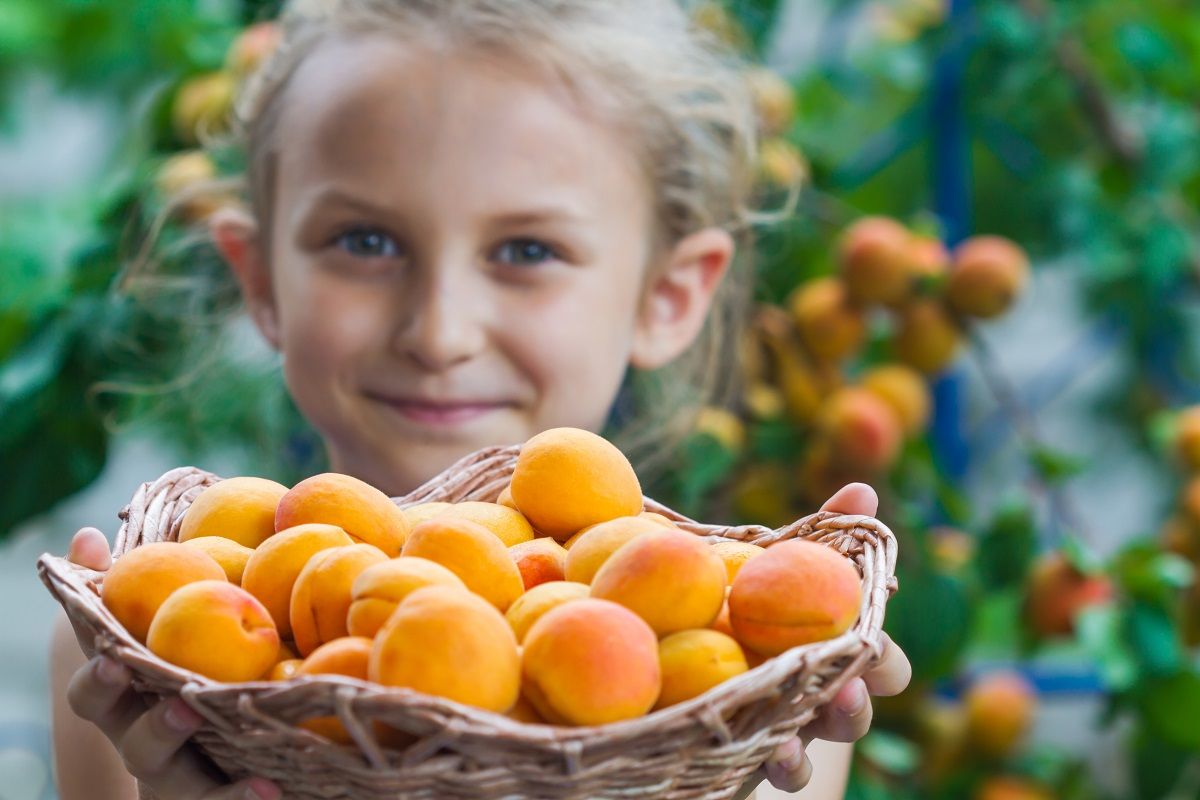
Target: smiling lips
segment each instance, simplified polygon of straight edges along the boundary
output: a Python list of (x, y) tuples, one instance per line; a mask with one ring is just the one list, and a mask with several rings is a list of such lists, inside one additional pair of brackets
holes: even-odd
[(390, 406), (408, 419), (425, 424), (438, 425), (452, 425), (470, 421), (510, 404), (494, 401), (473, 401), (412, 399), (375, 395), (374, 398)]

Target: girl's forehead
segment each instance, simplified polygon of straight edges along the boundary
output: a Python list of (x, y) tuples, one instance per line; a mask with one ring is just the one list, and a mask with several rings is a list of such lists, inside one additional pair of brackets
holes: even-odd
[(411, 46), (379, 36), (327, 41), (300, 64), (284, 95), (277, 138), (281, 172), (298, 175), (334, 174), (375, 184), (411, 178), (413, 171), (448, 170), (487, 179), (476, 182), (486, 190), (504, 191), (514, 181), (575, 190), (618, 178), (644, 184), (637, 155), (626, 135), (589, 110), (580, 95), (569, 90), (565, 84), (514, 58)]

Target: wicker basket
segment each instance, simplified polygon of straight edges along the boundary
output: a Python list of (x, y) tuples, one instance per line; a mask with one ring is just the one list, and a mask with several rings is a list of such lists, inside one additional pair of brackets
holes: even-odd
[[(864, 577), (861, 615), (853, 628), (837, 639), (797, 647), (689, 701), (637, 719), (595, 727), (573, 728), (526, 724), (439, 698), (337, 676), (300, 677), (286, 682), (218, 683), (163, 661), (132, 638), (101, 603), (98, 588), (104, 576), (48, 554), (38, 560), (39, 575), (78, 628), (94, 635), (94, 652), (106, 653), (132, 670), (135, 688), (149, 699), (179, 695), (206, 720), (193, 742), (233, 779), (256, 775), (278, 782), (287, 798), (556, 798), (728, 798), (780, 743), (810, 721), (847, 680), (864, 672), (881, 653), (885, 602), (895, 589), (896, 540), (887, 527), (871, 517), (818, 513), (776, 531), (756, 526), (720, 527), (696, 523), (648, 499), (645, 506), (676, 520), (683, 529), (712, 540), (735, 539), (764, 545), (794, 537), (821, 542), (850, 558)], [(113, 553), (115, 558), (144, 543), (177, 539), (182, 516), (200, 491), (220, 479), (196, 468), (178, 468), (141, 487), (124, 510)], [(513, 473), (518, 447), (488, 449), (468, 456), (423, 487), (396, 502), (402, 506), (431, 501), (495, 500)], [(339, 746), (296, 726), (297, 720), (336, 714), (355, 743)], [(373, 719), (412, 734), (415, 742), (401, 751), (383, 747), (373, 735)]]

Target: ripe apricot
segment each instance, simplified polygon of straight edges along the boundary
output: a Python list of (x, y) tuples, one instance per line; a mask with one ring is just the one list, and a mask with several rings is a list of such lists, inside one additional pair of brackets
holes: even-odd
[(226, 56), (226, 63), (231, 72), (240, 77), (244, 77), (254, 72), (276, 50), (282, 34), (278, 24), (271, 21), (264, 21), (249, 26), (235, 39)]
[(139, 546), (116, 559), (104, 576), (101, 595), (104, 604), (136, 640), (145, 642), (153, 618), (164, 601), (177, 589), (189, 583), (204, 580), (227, 580), (224, 570), (211, 556), (199, 549), (186, 547), (174, 542), (157, 542)]
[(737, 640), (747, 648), (765, 656), (774, 656), (796, 646), (836, 637), (847, 631), (858, 617), (861, 597), (861, 580), (857, 571), (846, 558), (830, 548), (805, 540), (790, 540), (773, 545), (762, 554), (744, 564), (733, 583), (729, 596), (730, 621)]
[(643, 620), (627, 609), (610, 601), (588, 598), (563, 604), (542, 616), (526, 634), (522, 659), (523, 692), (543, 718), (554, 724), (597, 725), (641, 716), (651, 710), (662, 688), (656, 634)]
[(427, 502), (404, 509), (403, 512), (407, 518), (410, 524), (410, 529), (421, 522), (439, 515), (452, 507), (454, 504), (447, 502)]
[(518, 598), (510, 607), (506, 613), (506, 618), (513, 630), (518, 642), (523, 643), (528, 630), (540, 617), (553, 608), (567, 602), (588, 598), (591, 589), (585, 584), (566, 581), (553, 581), (535, 587)]
[(422, 557), (442, 565), (459, 577), (469, 590), (485, 598), (502, 612), (525, 591), (521, 573), (503, 543), (491, 532), (470, 520), (442, 515), (421, 523), (414, 528), (403, 548), (403, 555)]
[(538, 585), (551, 581), (564, 581), (566, 561), (568, 554), (563, 546), (550, 537), (542, 537), (510, 546), (509, 551), (521, 575), (524, 587), (527, 591)]
[(324, 473), (306, 479), (297, 484), (280, 499), (275, 520), (276, 531), (307, 523), (322, 523), (340, 526), (353, 540), (376, 546), (391, 558), (399, 553), (409, 530), (409, 519), (382, 491), (354, 477), (337, 473)]
[(581, 583), (590, 584), (598, 571), (613, 553), (625, 544), (642, 535), (657, 531), (666, 530), (665, 526), (639, 516), (625, 516), (596, 525), (581, 533), (568, 551), (564, 574), (567, 580)]
[(796, 289), (788, 300), (788, 306), (800, 337), (809, 353), (822, 361), (841, 361), (861, 348), (865, 340), (867, 331), (865, 314), (851, 304), (843, 283), (835, 278), (825, 277), (809, 281)]
[(476, 523), (492, 532), (508, 547), (534, 539), (534, 530), (524, 516), (517, 510), (495, 503), (468, 501), (452, 505), (437, 516), (448, 516), (466, 519)]
[(1187, 470), (1191, 472), (1200, 471), (1200, 406), (1192, 406), (1181, 411), (1176, 417), (1173, 446), (1178, 461)]
[(819, 429), (829, 442), (834, 460), (868, 472), (878, 472), (891, 466), (899, 454), (902, 438), (900, 423), (892, 409), (874, 394), (860, 387), (847, 387), (837, 391), (828, 398), (819, 419)]
[(180, 525), (179, 538), (181, 542), (203, 536), (221, 536), (253, 549), (277, 531), (274, 525), (276, 510), (281, 499), (288, 491), (287, 487), (273, 481), (252, 477), (236, 477), (220, 481), (204, 489), (186, 511)]
[(236, 81), (232, 73), (217, 71), (198, 76), (185, 82), (176, 93), (171, 110), (172, 124), (177, 137), (185, 143), (193, 145), (222, 132), (228, 128), (236, 90)]
[(967, 736), (970, 744), (980, 752), (994, 758), (1005, 758), (1013, 752), (1031, 725), (1036, 703), (1035, 690), (1024, 677), (1014, 672), (999, 671), (980, 677), (970, 686), (964, 697), (967, 720)]
[(895, 414), (905, 435), (911, 437), (917, 436), (923, 432), (928, 424), (932, 408), (932, 397), (928, 386), (923, 376), (911, 368), (900, 364), (885, 364), (868, 371), (862, 378), (862, 387), (882, 400)]
[(1043, 786), (1021, 777), (1009, 776), (990, 776), (983, 781), (978, 788), (974, 796), (974, 800), (1053, 800), (1054, 796)]
[(938, 373), (951, 363), (957, 354), (962, 338), (959, 329), (939, 304), (932, 300), (918, 300), (898, 311), (892, 345), (896, 356), (902, 361), (926, 374)]
[(864, 304), (896, 304), (909, 294), (913, 271), (910, 264), (911, 252), (911, 235), (907, 228), (895, 220), (887, 217), (872, 216), (860, 219), (848, 227), (841, 236), (838, 247), (838, 262), (848, 295), (853, 302)]
[(506, 485), (497, 498), (496, 502), (497, 504), (517, 510), (516, 504), (512, 497), (511, 485)]
[(221, 580), (204, 580), (182, 586), (169, 596), (155, 615), (146, 640), (149, 649), (164, 660), (218, 681), (237, 682), (258, 679), (273, 664), (279, 648), (279, 637), (269, 614), (259, 601), (243, 589), (227, 582), (222, 575)]
[[(597, 572), (591, 584), (591, 597), (613, 601), (630, 609), (647, 622), (659, 637), (691, 628), (702, 628), (711, 624), (718, 614), (724, 599), (727, 576), (725, 565), (709, 545), (697, 536), (679, 530), (657, 529), (631, 540), (615, 551)], [(583, 545), (582, 540), (572, 553)]]
[(763, 132), (769, 136), (777, 136), (787, 131), (791, 124), (795, 113), (795, 100), (793, 90), (788, 81), (776, 72), (765, 68), (752, 68), (746, 72), (746, 79)]
[[(368, 677), (368, 664), (373, 645), (371, 638), (352, 636), (345, 636), (324, 643), (305, 658), (296, 672), (297, 675), (340, 675), (366, 681)], [(299, 723), (300, 726), (335, 742), (350, 743), (351, 738), (336, 716), (325, 716), (307, 719)]]
[(1074, 633), (1075, 618), (1084, 608), (1107, 601), (1112, 597), (1112, 584), (1105, 575), (1087, 575), (1081, 572), (1060, 552), (1052, 552), (1040, 557), (1031, 570), (1024, 607), (1024, 616), (1033, 630), (1043, 636), (1065, 636)]
[(1027, 282), (1029, 275), (1029, 260), (1023, 249), (1010, 240), (997, 236), (977, 236), (964, 241), (955, 251), (946, 286), (946, 297), (950, 307), (960, 313), (984, 319), (995, 317), (1007, 311)]
[(467, 589), (461, 579), (447, 568), (428, 559), (417, 557), (400, 557), (370, 566), (357, 576), (352, 585), (352, 599), (347, 618), (347, 630), (352, 636), (373, 637), (407, 595), (419, 588), (431, 585), (442, 585)]
[(535, 529), (560, 541), (564, 541), (583, 528), (618, 517), (634, 515), (642, 511), (644, 502), (640, 484), (631, 464), (619, 449), (598, 435), (577, 428), (557, 428), (542, 432), (529, 440), (522, 446), (511, 480), (512, 497), (517, 507)]
[(299, 667), (303, 664), (303, 660), (298, 658), (277, 661), (267, 673), (266, 680), (275, 681), (281, 681), (288, 680), (294, 677), (298, 674)]
[(323, 550), (313, 555), (297, 577), (290, 600), (290, 623), (296, 647), (301, 655), (308, 656), (322, 644), (348, 635), (347, 620), (352, 600), (352, 586), (361, 573), (370, 567), (387, 561), (387, 557), (376, 546), (365, 544), (356, 544)]
[(296, 579), (314, 554), (325, 549), (353, 544), (353, 540), (339, 526), (314, 523), (296, 526), (280, 532), (263, 543), (249, 558), (243, 573), (241, 585), (262, 602), (269, 612), (281, 637), (291, 637), (290, 600)]
[(427, 586), (414, 591), (406, 597), (376, 636), (369, 662), (368, 673), (370, 679), (387, 686), (400, 686), (500, 713), (508, 712), (516, 703), (520, 689), (520, 659), (516, 640), (509, 625), (495, 607), (477, 595), (460, 589), (444, 586)]
[(185, 545), (203, 551), (213, 558), (222, 568), (225, 573), (227, 580), (236, 585), (240, 585), (245, 566), (254, 550), (239, 544), (235, 541), (218, 536), (203, 536), (183, 542)]
[(654, 708), (664, 708), (696, 697), (728, 679), (749, 670), (740, 645), (731, 637), (712, 629), (692, 629), (678, 632), (665, 637), (659, 643), (659, 655), (662, 677), (662, 690)]
[(642, 518), (661, 525), (664, 527), (674, 528), (678, 527), (674, 521), (667, 517), (656, 512), (644, 511), (637, 515)]
[(713, 543), (709, 546), (721, 559), (726, 569), (728, 585), (732, 585), (733, 581), (744, 563), (766, 551), (764, 547), (745, 542), (728, 540)]

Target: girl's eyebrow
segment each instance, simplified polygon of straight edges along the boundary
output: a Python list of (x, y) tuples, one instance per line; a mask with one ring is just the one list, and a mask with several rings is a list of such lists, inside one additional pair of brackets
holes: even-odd
[(587, 221), (587, 216), (564, 204), (556, 204), (547, 206), (508, 211), (495, 215), (491, 218), (493, 222), (506, 225), (523, 225), (550, 222), (557, 222), (580, 223)]

